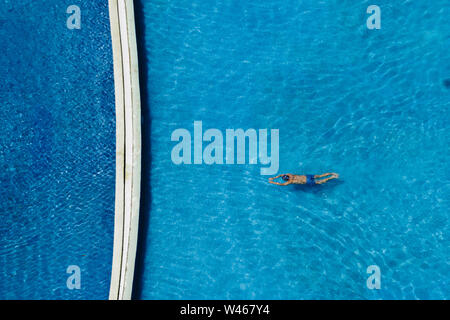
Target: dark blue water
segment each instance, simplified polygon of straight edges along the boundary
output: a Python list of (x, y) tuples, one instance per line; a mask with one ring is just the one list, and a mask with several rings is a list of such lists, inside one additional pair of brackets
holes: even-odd
[[(143, 185), (140, 242), (135, 297), (147, 299), (174, 298), (339, 299), (446, 299), (450, 298), (449, 238), (450, 158), (448, 120), (450, 90), (446, 84), (450, 78), (449, 23), (450, 10), (448, 1), (378, 1), (382, 14), (381, 30), (368, 30), (366, 25), (368, 1), (183, 1), (137, 1), (144, 125)], [(175, 165), (171, 160), (171, 133), (178, 128), (186, 128), (193, 134), (193, 120), (202, 121), (204, 128), (280, 129), (280, 172), (305, 173), (339, 172), (342, 178), (324, 186), (312, 188), (272, 186), (260, 174), (260, 165)], [(381, 290), (369, 290), (366, 286), (368, 265), (378, 265), (381, 271)]]
[[(25, 1), (13, 1), (1, 0), (0, 5), (0, 72), (2, 76), (0, 87), (0, 293), (0, 299), (104, 299), (108, 297), (112, 255), (114, 213), (115, 121), (113, 74), (107, 1)], [(81, 9), (81, 30), (69, 30), (66, 26), (66, 7), (76, 3)], [(81, 290), (69, 290), (66, 286), (67, 275), (66, 270), (69, 265), (78, 265), (81, 270)]]

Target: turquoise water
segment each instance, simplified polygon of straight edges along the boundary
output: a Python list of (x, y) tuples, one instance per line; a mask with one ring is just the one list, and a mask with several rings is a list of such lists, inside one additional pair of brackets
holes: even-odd
[[(108, 297), (112, 257), (114, 210), (115, 148), (115, 118), (113, 72), (107, 2), (76, 1), (81, 10), (81, 30), (69, 30), (66, 26), (67, 8), (72, 2), (55, 0), (39, 1), (14, 1), (0, 0), (0, 7), (0, 102), (0, 221), (0, 299), (104, 299)], [(66, 285), (67, 275), (66, 270), (69, 265), (77, 265), (81, 271), (81, 289), (69, 290)]]
[[(143, 166), (139, 248), (133, 297), (145, 299), (228, 299), (446, 299), (450, 297), (448, 224), (450, 183), (448, 113), (450, 104), (449, 1), (403, 1), (396, 4), (379, 0), (382, 13), (381, 30), (366, 29), (366, 9), (373, 2), (361, 1), (185, 1), (135, 1), (142, 90), (143, 132)], [(107, 2), (0, 0), (0, 74), (0, 132), (0, 299), (106, 299), (108, 295), (113, 244), (115, 124), (113, 74)], [(179, 127), (193, 132), (193, 121), (202, 121), (204, 129), (280, 129), (280, 172), (305, 173), (340, 172), (340, 180), (310, 188), (300, 186), (278, 187), (267, 183), (267, 176), (260, 175), (260, 165), (175, 165), (171, 159), (171, 133)], [(74, 3), (81, 7), (82, 22), (80, 31), (66, 29), (66, 8)], [(68, 265), (78, 265), (81, 270), (81, 290), (69, 290), (66, 285)], [(369, 290), (366, 286), (368, 265), (378, 265), (381, 271), (381, 290)]]
[[(146, 299), (203, 299), (207, 298), (260, 299), (449, 299), (449, 210), (450, 182), (448, 117), (450, 92), (445, 79), (450, 78), (449, 25), (450, 10), (448, 1), (378, 1), (382, 14), (381, 30), (367, 30), (366, 25), (368, 1), (186, 1), (136, 1), (143, 99), (143, 175), (140, 242), (134, 297)], [(194, 120), (202, 121), (204, 128), (280, 129), (280, 172), (305, 173), (339, 172), (342, 178), (326, 185), (309, 188), (292, 186), (280, 187), (268, 184), (266, 176), (260, 176), (260, 165), (174, 165), (171, 160), (171, 132), (184, 127), (192, 133)], [(378, 265), (381, 271), (381, 290), (369, 290), (366, 286), (368, 265)]]

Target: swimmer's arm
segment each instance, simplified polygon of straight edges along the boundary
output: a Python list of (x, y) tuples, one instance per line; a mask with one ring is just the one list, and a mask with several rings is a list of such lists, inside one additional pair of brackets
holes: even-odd
[(280, 183), (272, 181), (270, 177), (269, 179), (269, 183), (282, 186), (285, 186), (292, 183), (291, 181), (286, 182), (284, 183)]
[(274, 177), (272, 177), (268, 178), (269, 182), (270, 183), (280, 185), (280, 183), (272, 181), (282, 176), (282, 174), (279, 175)]
[(282, 176), (284, 174), (280, 174), (280, 175), (273, 177), (269, 178), (269, 181), (276, 179)]

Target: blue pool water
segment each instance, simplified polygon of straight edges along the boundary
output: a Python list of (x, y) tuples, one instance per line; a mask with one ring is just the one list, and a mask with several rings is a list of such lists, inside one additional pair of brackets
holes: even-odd
[[(449, 28), (449, 1), (376, 1), (382, 12), (381, 30), (367, 30), (366, 25), (368, 1), (315, 1), (257, 0), (171, 1), (136, 1), (143, 91), (143, 185), (139, 257), (137, 263), (134, 297), (146, 299), (186, 298), (281, 299), (446, 299), (450, 298), (449, 235), (450, 181), (448, 116), (450, 92), (444, 82), (450, 77)], [(268, 184), (266, 176), (260, 176), (260, 165), (174, 165), (171, 160), (171, 133), (178, 128), (186, 128), (192, 133), (194, 120), (202, 121), (204, 128), (280, 129), (280, 172), (305, 173), (339, 172), (342, 178), (319, 188), (281, 187)], [(366, 286), (368, 265), (378, 265), (381, 271), (381, 290), (369, 290)]]
[[(66, 27), (67, 7), (74, 2), (57, 0), (37, 1), (14, 1), (0, 0), (0, 73), (2, 77), (0, 84), (0, 256), (0, 299), (104, 299), (108, 297), (112, 257), (114, 210), (115, 148), (115, 119), (113, 73), (107, 1), (76, 1), (81, 9), (82, 21), (80, 30), (70, 30)], [(81, 271), (81, 289), (69, 290), (66, 285), (67, 275), (66, 270), (69, 265), (78, 265)]]

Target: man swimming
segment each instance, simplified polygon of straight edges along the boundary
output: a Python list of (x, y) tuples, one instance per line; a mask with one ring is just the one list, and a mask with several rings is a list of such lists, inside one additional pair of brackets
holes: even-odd
[[(281, 174), (275, 177), (269, 178), (269, 183), (284, 186), (291, 184), (297, 184), (314, 185), (318, 184), (319, 185), (327, 182), (332, 179), (339, 178), (339, 175), (335, 173), (326, 173), (319, 175), (305, 175), (285, 174)], [(280, 177), (286, 182), (283, 183), (275, 182), (274, 180)]]

